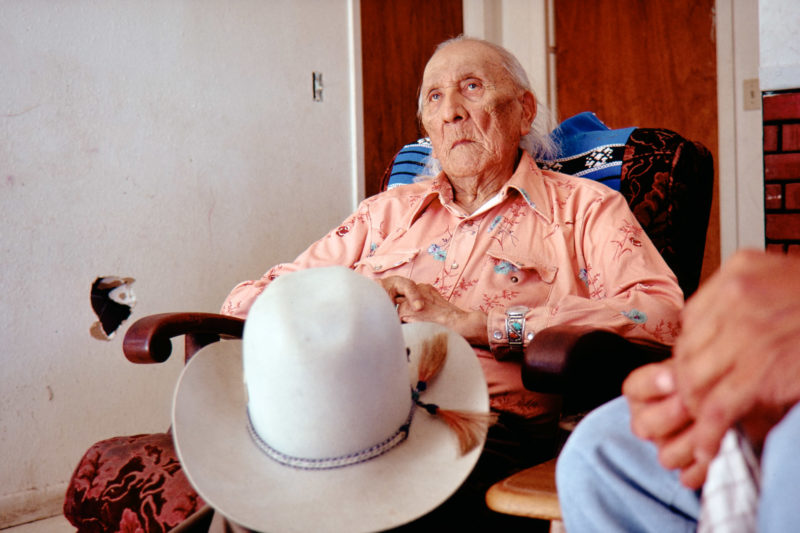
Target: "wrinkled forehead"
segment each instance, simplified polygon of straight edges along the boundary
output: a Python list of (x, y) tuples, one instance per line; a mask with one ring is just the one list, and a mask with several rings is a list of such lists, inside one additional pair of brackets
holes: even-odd
[(511, 77), (503, 66), (501, 57), (494, 49), (479, 42), (471, 41), (463, 41), (450, 44), (435, 53), (426, 65), (423, 75), (421, 90), (423, 94), (431, 88), (451, 86), (467, 78), (478, 78), (489, 84), (499, 85), (506, 81), (510, 81)]

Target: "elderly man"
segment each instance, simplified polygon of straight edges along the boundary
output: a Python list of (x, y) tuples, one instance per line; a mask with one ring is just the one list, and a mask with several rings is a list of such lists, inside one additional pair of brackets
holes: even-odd
[(630, 375), (624, 385), (625, 396), (596, 410), (578, 425), (560, 456), (557, 471), (560, 500), (567, 529), (578, 533), (591, 531), (666, 532), (690, 531), (781, 532), (800, 530), (800, 489), (797, 482), (800, 468), (796, 445), (800, 436), (800, 277), (800, 258), (749, 251), (736, 253), (689, 301), (683, 314), (684, 326), (670, 361), (641, 367)]
[(280, 274), (300, 269), (337, 264), (348, 266), (380, 283), (397, 304), (399, 316), (405, 322), (430, 321), (448, 325), (472, 343), (488, 381), (492, 408), (500, 414), (500, 423), (490, 433), (487, 456), (495, 457), (486, 476), (495, 480), (552, 452), (531, 439), (553, 436), (555, 399), (525, 390), (520, 377), (520, 354), (539, 329), (556, 324), (584, 324), (614, 330), (628, 337), (671, 344), (683, 298), (677, 281), (635, 219), (621, 195), (595, 182), (539, 169), (525, 146), (540, 152), (547, 143), (546, 133), (532, 131), (538, 105), (522, 66), (507, 50), (488, 42), (462, 37), (441, 43), (425, 67), (420, 91), (419, 118), (443, 170), (432, 180), (398, 187), (363, 201), (356, 212), (291, 263), (274, 266), (261, 279), (237, 284), (223, 305), (222, 312), (244, 318), (256, 297)]

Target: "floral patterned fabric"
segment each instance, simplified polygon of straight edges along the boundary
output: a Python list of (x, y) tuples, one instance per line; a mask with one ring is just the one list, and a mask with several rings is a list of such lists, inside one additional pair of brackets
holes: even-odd
[(167, 432), (113, 438), (96, 443), (85, 454), (76, 468), (66, 494), (63, 515), (82, 533), (104, 533), (109, 532), (132, 533), (167, 532), (202, 507), (204, 503), (191, 486), (177, 458), (171, 435)]
[(631, 133), (626, 146), (622, 169), (620, 191), (625, 197), (634, 214), (662, 256), (675, 274), (687, 298), (697, 289), (700, 277), (713, 188), (713, 159), (710, 153), (703, 145), (689, 141), (674, 132), (665, 129), (639, 128)]

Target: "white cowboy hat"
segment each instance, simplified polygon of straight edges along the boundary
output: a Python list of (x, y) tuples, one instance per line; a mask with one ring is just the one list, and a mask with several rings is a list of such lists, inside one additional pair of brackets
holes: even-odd
[[(393, 303), (380, 285), (343, 267), (325, 267), (286, 274), (275, 280), (254, 303), (246, 322), (242, 341), (221, 341), (198, 352), (184, 368), (175, 391), (172, 417), (175, 446), (187, 477), (205, 501), (235, 523), (259, 531), (376, 531), (398, 526), (418, 518), (440, 505), (461, 485), (475, 465), (485, 443), (485, 431), (480, 432), (474, 446), (464, 454), (454, 433), (440, 418), (429, 414), (430, 405), (485, 414), (490, 410), (485, 378), (473, 351), (463, 337), (442, 326), (430, 323), (400, 324)], [(431, 338), (446, 340), (446, 360), (437, 375), (417, 390), (416, 374), (421, 352)], [(425, 403), (416, 408), (411, 389)]]

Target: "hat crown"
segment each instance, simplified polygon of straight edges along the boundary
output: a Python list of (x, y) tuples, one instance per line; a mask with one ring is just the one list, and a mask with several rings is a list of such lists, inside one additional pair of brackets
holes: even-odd
[(412, 405), (408, 364), (402, 328), (390, 298), (378, 284), (344, 267), (323, 267), (286, 274), (273, 281), (253, 305), (246, 320), (243, 337), (243, 370), (252, 429), (261, 440), (280, 454), (310, 460), (322, 460), (360, 453), (392, 437), (407, 421)]

